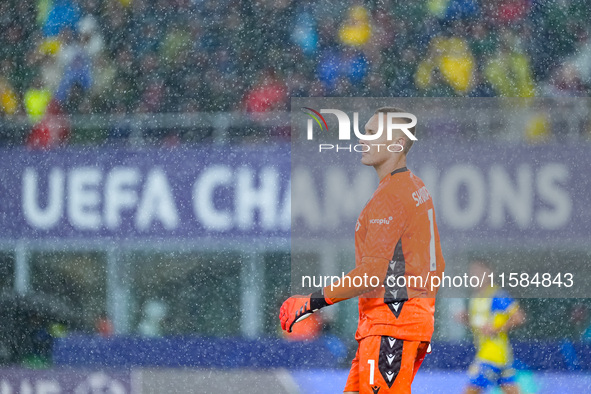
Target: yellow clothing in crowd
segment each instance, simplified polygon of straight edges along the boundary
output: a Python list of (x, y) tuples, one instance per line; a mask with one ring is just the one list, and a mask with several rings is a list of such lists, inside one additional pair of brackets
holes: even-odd
[(361, 6), (355, 6), (350, 9), (348, 19), (340, 29), (339, 32), (339, 38), (342, 43), (349, 46), (362, 46), (371, 38), (371, 28), (369, 22), (368, 10)]
[(459, 94), (466, 93), (471, 87), (474, 72), (475, 64), (474, 58), (467, 43), (464, 39), (457, 37), (436, 37), (431, 41), (428, 57), (421, 62), (418, 67), (415, 76), (415, 84), (421, 89), (429, 89), (433, 83), (433, 73), (438, 69), (446, 83), (454, 89)]

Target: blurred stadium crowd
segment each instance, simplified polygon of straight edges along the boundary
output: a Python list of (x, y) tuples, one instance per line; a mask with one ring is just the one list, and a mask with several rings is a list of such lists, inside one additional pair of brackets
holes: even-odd
[[(591, 88), (591, 50), (588, 27), (591, 10), (585, 0), (542, 1), (538, 0), (425, 0), (417, 2), (372, 0), (343, 2), (278, 0), (239, 1), (185, 0), (38, 0), (33, 2), (9, 0), (0, 3), (1, 48), (0, 63), (0, 112), (2, 116), (26, 114), (32, 123), (40, 121), (46, 113), (95, 114), (161, 113), (235, 111), (258, 112), (287, 109), (290, 96), (463, 96), (476, 97), (587, 96)], [(28, 144), (51, 145), (41, 130), (33, 130)]]

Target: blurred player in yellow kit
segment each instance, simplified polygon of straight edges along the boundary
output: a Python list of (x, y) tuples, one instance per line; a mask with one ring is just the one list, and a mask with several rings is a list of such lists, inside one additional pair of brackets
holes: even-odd
[(469, 369), (468, 373), (470, 380), (468, 386), (465, 390), (465, 394), (475, 394), (483, 392), (489, 388), (499, 386), (505, 394), (519, 394), (519, 389), (516, 383), (515, 371), (513, 367), (513, 355), (507, 332), (524, 323), (525, 317), (517, 302), (504, 291), (495, 287), (491, 287), (489, 274), (492, 272), (487, 262), (482, 260), (474, 260), (470, 266), (470, 275), (488, 279), (475, 293), (469, 301), (468, 314), (462, 316), (462, 321), (472, 329), (476, 351), (475, 359)]

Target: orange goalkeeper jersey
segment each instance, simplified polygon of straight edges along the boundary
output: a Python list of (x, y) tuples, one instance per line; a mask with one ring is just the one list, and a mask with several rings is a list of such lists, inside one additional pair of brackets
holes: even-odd
[(359, 297), (359, 321), (356, 337), (357, 341), (371, 335), (389, 336), (405, 340), (422, 341), (430, 341), (433, 332), (436, 288), (431, 289), (431, 277), (440, 276), (445, 266), (440, 244), (432, 199), (423, 182), (405, 167), (395, 171), (381, 180), (377, 189), (360, 214), (355, 229), (355, 249), (356, 267), (366, 266), (388, 266), (382, 285)]

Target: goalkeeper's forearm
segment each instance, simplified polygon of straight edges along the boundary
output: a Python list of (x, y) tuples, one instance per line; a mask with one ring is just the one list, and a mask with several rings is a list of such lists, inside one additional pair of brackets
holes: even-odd
[[(322, 293), (329, 304), (338, 302), (359, 296), (381, 286), (386, 276), (389, 260), (381, 258), (366, 258), (363, 263), (348, 273), (339, 283), (327, 286), (322, 291)], [(379, 278), (379, 286), (373, 287), (369, 284), (373, 281), (363, 280), (353, 280), (358, 277), (361, 278), (368, 278), (375, 277)], [(355, 286), (356, 283), (361, 283), (361, 286)]]

